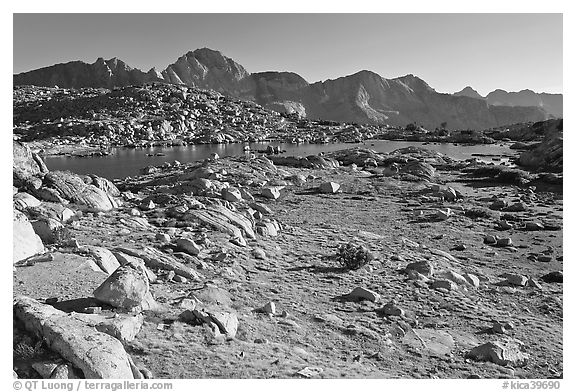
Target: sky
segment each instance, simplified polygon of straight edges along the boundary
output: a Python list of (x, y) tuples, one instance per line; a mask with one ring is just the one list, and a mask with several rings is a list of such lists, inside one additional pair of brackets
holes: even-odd
[(562, 55), (562, 14), (257, 14), (247, 14), (13, 14), (13, 73), (19, 73), (58, 63), (79, 60), (92, 63), (99, 57), (109, 58), (117, 57), (132, 67), (146, 71), (153, 67), (162, 70), (188, 51), (204, 47), (220, 51), (243, 66), (250, 72), (273, 71), (291, 71), (297, 73), (309, 82), (338, 78), (368, 69), (388, 79), (414, 73), (437, 91), (451, 93), (470, 85), (483, 96), (498, 88), (510, 91), (529, 89), (539, 92), (563, 93)]

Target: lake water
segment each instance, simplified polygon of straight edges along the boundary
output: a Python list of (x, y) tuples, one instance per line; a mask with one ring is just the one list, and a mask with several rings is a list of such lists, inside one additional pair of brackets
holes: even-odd
[[(111, 148), (111, 155), (100, 157), (71, 157), (61, 156), (44, 158), (47, 167), (51, 170), (67, 170), (79, 174), (94, 174), (110, 179), (138, 175), (141, 168), (151, 165), (156, 165), (177, 160), (183, 163), (201, 160), (210, 157), (211, 153), (216, 153), (221, 157), (239, 155), (244, 155), (244, 144), (238, 143), (234, 144), (211, 144), (170, 147), (154, 147), (145, 149)], [(438, 151), (456, 159), (469, 159), (475, 154), (486, 154), (498, 156), (510, 156), (515, 153), (506, 145), (460, 145), (456, 146), (450, 143), (440, 144), (416, 142), (376, 140), (364, 143), (310, 144), (299, 144), (271, 143), (275, 146), (279, 145), (289, 155), (304, 156), (356, 147), (369, 148), (379, 152), (390, 152), (400, 148), (411, 146), (419, 146), (429, 149)], [(250, 143), (251, 151), (264, 150), (270, 143)], [(491, 162), (491, 157), (478, 156), (476, 158)], [(148, 156), (148, 154), (165, 154), (161, 156)], [(507, 162), (507, 157), (501, 160)]]

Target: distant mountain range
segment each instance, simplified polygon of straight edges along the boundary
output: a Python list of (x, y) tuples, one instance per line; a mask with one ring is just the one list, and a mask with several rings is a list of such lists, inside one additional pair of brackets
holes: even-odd
[(486, 97), (482, 97), (479, 93), (469, 86), (453, 95), (460, 96), (465, 96), (473, 98), (485, 100), (489, 105), (500, 106), (521, 106), (528, 107), (532, 106), (541, 108), (551, 115), (559, 118), (563, 117), (563, 94), (537, 93), (531, 90), (526, 89), (518, 92), (509, 92), (499, 89), (490, 92)]
[(189, 52), (160, 72), (153, 68), (147, 72), (132, 68), (122, 61), (115, 58), (108, 60), (100, 58), (93, 64), (76, 61), (51, 66), (15, 75), (13, 79), (14, 85), (58, 86), (64, 88), (98, 87), (111, 88), (153, 82), (162, 82), (178, 84), (213, 90), (238, 98), (253, 101), (269, 109), (286, 112), (296, 112), (309, 118), (346, 122), (387, 124), (401, 126), (414, 122), (432, 129), (446, 122), (451, 129), (483, 129), (521, 122), (536, 121), (562, 116), (562, 94), (539, 94), (526, 90), (516, 93), (507, 93), (502, 90), (496, 90), (484, 98), (468, 87), (456, 94), (438, 93), (423, 80), (411, 74), (389, 80), (373, 72), (364, 70), (348, 76), (311, 84), (294, 72), (268, 72), (250, 73), (241, 65), (217, 51), (205, 48)]

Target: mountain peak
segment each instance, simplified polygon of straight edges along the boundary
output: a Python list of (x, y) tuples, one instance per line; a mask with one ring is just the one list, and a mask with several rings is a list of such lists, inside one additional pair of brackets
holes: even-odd
[(407, 74), (407, 75), (395, 78), (394, 80), (399, 82), (410, 88), (415, 91), (436, 91), (431, 87), (422, 79), (412, 74)]
[(453, 94), (455, 96), (464, 96), (472, 98), (483, 99), (484, 99), (476, 90), (469, 86), (466, 87), (460, 91)]

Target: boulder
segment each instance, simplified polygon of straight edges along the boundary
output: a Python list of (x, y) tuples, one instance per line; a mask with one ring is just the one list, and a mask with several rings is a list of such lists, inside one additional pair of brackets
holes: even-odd
[(274, 200), (278, 199), (280, 196), (280, 190), (276, 187), (266, 187), (261, 190), (261, 195), (266, 198)]
[(75, 313), (74, 317), (94, 327), (98, 331), (105, 333), (116, 338), (124, 344), (133, 340), (140, 331), (143, 324), (144, 318), (142, 314), (131, 315), (119, 313), (116, 313), (113, 318), (100, 314), (91, 314)]
[(226, 290), (220, 288), (213, 285), (208, 284), (199, 290), (193, 292), (194, 297), (201, 302), (205, 304), (221, 305), (226, 307), (230, 307), (232, 305), (232, 301), (229, 294)]
[(107, 334), (95, 330), (94, 328), (66, 313), (27, 297), (17, 297), (14, 303), (14, 316), (21, 321), (26, 329), (41, 338), (46, 345), (82, 371), (86, 378), (95, 379), (132, 379), (133, 375), (129, 361), (129, 356), (126, 352), (121, 342)]
[(44, 246), (40, 237), (36, 234), (32, 225), (26, 216), (20, 212), (15, 210), (13, 216), (13, 264), (36, 254), (44, 252)]
[(476, 288), (478, 288), (480, 284), (480, 280), (479, 279), (476, 275), (470, 273), (466, 273), (465, 272), (464, 277), (468, 283), (472, 286)]
[(119, 202), (111, 195), (93, 185), (85, 183), (80, 176), (67, 172), (56, 171), (46, 174), (44, 181), (46, 187), (56, 190), (61, 197), (86, 208), (92, 211), (107, 211), (119, 207)]
[(176, 245), (187, 253), (195, 256), (199, 254), (202, 248), (191, 239), (187, 238), (178, 238), (176, 241)]
[(58, 203), (48, 202), (43, 202), (39, 205), (34, 207), (28, 207), (27, 212), (31, 218), (36, 219), (55, 219), (63, 223), (67, 223), (71, 221), (76, 215), (75, 211), (69, 208)]
[(404, 316), (405, 312), (405, 311), (398, 306), (395, 302), (396, 301), (390, 301), (382, 307), (382, 308), (378, 310), (385, 315), (390, 316), (400, 316), (400, 317)]
[(426, 277), (431, 277), (434, 273), (434, 268), (432, 264), (428, 261), (426, 260), (421, 260), (423, 261), (419, 261), (408, 264), (405, 269), (406, 272), (413, 270), (421, 274)]
[(203, 324), (214, 325), (213, 333), (217, 336), (222, 334), (234, 339), (237, 332), (239, 322), (236, 313), (231, 309), (225, 307), (209, 306), (205, 306), (192, 310), (186, 310), (180, 314), (179, 318), (184, 321), (195, 324)]
[(111, 251), (106, 248), (97, 246), (86, 245), (82, 247), (82, 250), (85, 250), (92, 258), (102, 271), (103, 271), (110, 275), (118, 268), (120, 267), (120, 263)]
[(103, 191), (107, 194), (114, 197), (120, 197), (121, 193), (115, 185), (109, 180), (105, 178), (90, 174), (89, 176), (92, 181), (92, 185)]
[(507, 274), (505, 282), (506, 283), (513, 286), (524, 286), (526, 285), (528, 281), (528, 277), (524, 276), (525, 275), (513, 274)]
[(249, 204), (250, 207), (259, 212), (263, 215), (271, 215), (274, 213), (273, 212), (269, 207), (264, 204), (254, 202)]
[(14, 184), (17, 188), (38, 189), (42, 184), (42, 178), (48, 171), (44, 163), (38, 155), (34, 153), (32, 153), (28, 146), (18, 141), (13, 141), (13, 178)]
[(541, 278), (544, 282), (551, 283), (563, 283), (563, 272), (561, 271), (554, 271), (545, 275)]
[(119, 267), (93, 292), (94, 297), (102, 302), (106, 303), (115, 307), (129, 310), (140, 307), (143, 310), (148, 309), (150, 293), (148, 279), (144, 272), (130, 264)]
[(541, 143), (534, 148), (523, 152), (518, 159), (517, 163), (522, 166), (532, 169), (537, 169), (558, 172), (562, 172), (563, 168), (563, 138), (562, 125), (560, 125), (558, 131), (550, 132)]
[(458, 287), (456, 283), (450, 280), (446, 279), (438, 279), (431, 282), (431, 287), (434, 289), (444, 289), (449, 291), (453, 291), (458, 289)]
[(13, 197), (14, 208), (18, 209), (20, 211), (25, 211), (29, 207), (38, 207), (42, 202), (35, 197), (25, 192), (20, 193), (16, 193)]
[[(145, 263), (146, 269), (150, 268), (161, 269), (169, 271), (173, 271), (177, 274), (192, 280), (197, 281), (201, 280), (201, 275), (195, 270), (153, 247), (145, 246), (142, 250), (138, 249), (123, 247), (114, 248), (115, 255), (118, 259), (120, 253), (135, 257), (141, 259)], [(149, 272), (147, 272), (150, 281), (151, 281)]]
[(411, 161), (406, 164), (400, 168), (399, 173), (402, 174), (408, 174), (419, 178), (422, 180), (432, 181), (436, 175), (435, 170), (430, 164), (423, 162), (415, 161)]
[(469, 281), (463, 276), (462, 275), (451, 270), (447, 271), (445, 271), (437, 275), (440, 277), (451, 281), (459, 285), (466, 286), (470, 285)]
[(234, 187), (229, 187), (227, 188), (223, 188), (221, 192), (222, 198), (225, 200), (232, 202), (238, 202), (242, 201), (243, 197), (242, 199), (241, 193), (239, 189)]
[(276, 221), (261, 221), (256, 224), (256, 230), (260, 235), (267, 236), (277, 236), (279, 231), (280, 231), (280, 227)]
[(526, 366), (529, 355), (523, 352), (523, 344), (519, 341), (511, 339), (507, 341), (495, 341), (486, 343), (473, 348), (465, 357), (480, 361), (489, 361), (502, 366)]
[(254, 198), (250, 192), (243, 188), (241, 188), (239, 189), (242, 199), (249, 201), (254, 201)]
[(244, 233), (249, 238), (255, 238), (252, 220), (243, 215), (222, 206), (214, 205), (203, 209), (199, 209), (197, 210), (191, 209), (187, 211), (184, 217), (185, 220), (193, 221), (199, 221), (212, 227), (220, 231), (230, 234), (234, 237), (243, 237)]
[(306, 178), (304, 175), (300, 174), (297, 174), (289, 176), (288, 175), (287, 179), (297, 186), (301, 186), (305, 184), (306, 182)]
[(356, 147), (356, 148), (340, 150), (333, 152), (326, 153), (326, 157), (330, 157), (334, 160), (342, 162), (342, 164), (346, 166), (356, 164), (354, 165), (363, 166), (367, 159), (368, 160), (373, 161), (379, 166), (383, 165), (385, 160), (385, 155), (377, 152), (373, 150), (369, 149), (360, 148)]
[(336, 193), (340, 189), (340, 185), (338, 183), (332, 182), (323, 182), (319, 187), (320, 192), (323, 193)]
[(367, 300), (373, 302), (378, 302), (380, 299), (380, 295), (377, 293), (371, 290), (361, 287), (357, 287), (349, 293), (343, 296), (352, 300)]

